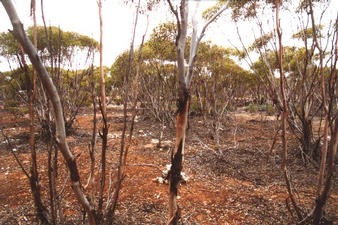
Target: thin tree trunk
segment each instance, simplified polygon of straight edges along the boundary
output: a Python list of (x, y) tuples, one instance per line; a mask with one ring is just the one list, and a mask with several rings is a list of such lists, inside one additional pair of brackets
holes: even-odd
[(31, 164), (29, 180), (34, 202), (37, 212), (37, 217), (41, 222), (43, 224), (49, 224), (48, 213), (47, 209), (42, 202), (41, 197), (41, 192), (40, 188), (39, 175), (37, 169), (37, 164), (35, 144), (34, 129), (34, 115), (33, 100), (32, 96), (33, 94), (32, 83), (30, 80), (28, 68), (24, 55), (24, 49), (20, 44), (21, 56), (22, 60), (23, 68), (25, 72), (25, 78), (27, 87), (27, 91), (29, 100), (29, 104), (30, 126), (30, 137), (29, 142), (31, 153)]
[(323, 211), (323, 209), (326, 203), (329, 196), (330, 190), (332, 185), (332, 181), (334, 177), (335, 166), (335, 162), (336, 154), (338, 146), (338, 116), (336, 116), (335, 122), (335, 126), (334, 130), (332, 134), (332, 138), (329, 146), (328, 159), (328, 163), (326, 179), (324, 183), (324, 186), (320, 194), (316, 199), (316, 204), (313, 215), (313, 224), (317, 225), (318, 224), (319, 224), (322, 217)]
[(176, 118), (176, 140), (175, 147), (171, 154), (171, 168), (168, 174), (169, 178), (169, 217), (168, 224), (177, 224), (180, 217), (180, 211), (177, 202), (178, 186), (181, 179), (181, 170), (182, 172), (186, 129), (187, 125), (190, 100), (190, 88), (197, 51), (199, 44), (205, 33), (206, 29), (228, 6), (228, 2), (207, 21), (203, 27), (199, 36), (197, 38), (197, 25), (196, 20), (193, 20), (193, 31), (191, 40), (189, 61), (187, 70), (185, 72), (185, 65), (184, 54), (187, 35), (188, 17), (188, 1), (184, 0), (181, 0), (179, 12), (175, 9), (170, 0), (167, 0), (171, 10), (176, 17), (177, 25), (176, 50), (177, 56), (178, 78), (178, 98), (177, 102), (178, 108)]
[[(32, 176), (36, 178), (37, 184), (38, 185), (39, 185), (37, 168), (36, 156), (35, 141), (35, 134), (34, 123), (35, 117), (34, 108), (34, 104), (36, 93), (36, 71), (37, 70), (33, 69), (33, 75), (31, 84), (32, 84), (29, 97), (29, 105), (30, 125), (30, 137), (29, 141), (31, 152), (31, 158), (32, 162), (31, 167), (31, 172)], [(37, 1), (33, 0), (31, 2), (31, 13), (33, 17), (33, 24), (34, 22), (33, 29), (33, 39), (34, 47), (37, 48), (37, 35), (36, 14), (36, 2)]]
[(101, 108), (102, 120), (103, 123), (102, 128), (102, 132), (101, 136), (102, 140), (101, 159), (101, 178), (99, 194), (98, 207), (98, 214), (102, 216), (103, 200), (103, 195), (105, 186), (106, 174), (106, 160), (107, 138), (108, 132), (107, 117), (106, 108), (105, 87), (105, 78), (103, 68), (103, 31), (102, 10), (102, 4), (101, 0), (97, 0), (98, 7), (99, 11), (100, 33), (100, 42), (99, 46), (100, 58), (100, 75), (101, 93), (100, 110)]
[(178, 186), (181, 179), (182, 164), (184, 152), (185, 136), (188, 116), (189, 102), (189, 91), (186, 86), (185, 77), (184, 53), (186, 41), (187, 32), (188, 6), (188, 2), (184, 0), (181, 1), (180, 7), (180, 11), (175, 10), (170, 0), (168, 0), (169, 5), (177, 20), (177, 30), (176, 45), (177, 57), (178, 77), (177, 75), (178, 83), (178, 101), (177, 99), (178, 108), (176, 118), (176, 140), (175, 147), (171, 153), (171, 166), (170, 170), (168, 174), (169, 178), (169, 216), (168, 225), (173, 225), (177, 224), (180, 217), (180, 211), (177, 202)]
[(43, 65), (39, 56), (38, 55), (36, 50), (28, 38), (24, 30), (21, 22), (18, 17), (14, 6), (10, 0), (0, 0), (4, 7), (11, 21), (13, 28), (13, 33), (15, 37), (23, 47), (25, 51), (28, 55), (33, 65), (37, 71), (42, 83), (46, 90), (48, 96), (53, 106), (55, 121), (56, 129), (55, 140), (57, 145), (61, 151), (66, 162), (68, 169), (70, 173), (71, 182), (71, 186), (79, 202), (84, 208), (88, 214), (89, 220), (89, 225), (96, 225), (96, 217), (95, 212), (92, 206), (88, 201), (82, 190), (80, 182), (79, 171), (78, 171), (75, 159), (69, 148), (68, 144), (66, 140), (65, 130), (65, 126), (63, 118), (63, 113), (61, 104), (60, 99), (55, 86), (50, 78), (46, 69)]
[(52, 163), (53, 159), (52, 155), (53, 147), (52, 141), (49, 141), (48, 145), (47, 143), (48, 157), (48, 175), (49, 193), (49, 199), (51, 215), (51, 224), (55, 225), (56, 223), (56, 218), (55, 201), (54, 188), (52, 187), (56, 184), (53, 184), (53, 167)]
[(128, 152), (131, 144), (136, 114), (136, 109), (138, 97), (138, 88), (140, 68), (141, 61), (142, 57), (142, 53), (143, 45), (145, 37), (148, 27), (148, 17), (147, 20), (147, 24), (145, 34), (143, 35), (141, 44), (139, 50), (139, 54), (137, 63), (136, 68), (136, 75), (134, 79), (133, 85), (134, 91), (132, 110), (132, 115), (128, 139), (126, 144), (125, 140), (127, 125), (127, 109), (129, 84), (129, 80), (132, 73), (132, 69), (134, 50), (134, 44), (136, 29), (138, 21), (140, 6), (141, 1), (139, 0), (137, 6), (132, 39), (130, 46), (129, 57), (129, 64), (128, 71), (124, 78), (124, 102), (123, 106), (124, 118), (123, 129), (121, 137), (121, 142), (119, 160), (117, 178), (113, 195), (111, 204), (108, 208), (109, 220), (110, 225), (112, 222), (113, 215), (116, 209), (122, 182), (125, 176), (125, 170), (127, 159)]
[(91, 79), (91, 96), (93, 107), (93, 126), (91, 142), (89, 149), (90, 158), (91, 162), (90, 175), (88, 183), (91, 189), (91, 199), (93, 204), (96, 204), (94, 203), (95, 197), (95, 154), (96, 144), (97, 122), (96, 113), (97, 115), (95, 96), (96, 85), (95, 84), (94, 69), (92, 64)]
[(189, 91), (183, 88), (178, 91), (180, 92), (178, 102), (178, 108), (176, 118), (176, 139), (175, 148), (171, 155), (171, 167), (169, 175), (169, 216), (170, 218), (168, 224), (177, 224), (180, 217), (180, 211), (177, 202), (178, 186), (181, 179), (181, 173), (183, 165), (182, 165), (184, 153), (185, 136), (188, 117), (188, 112), (190, 100)]
[(287, 161), (287, 152), (288, 154), (287, 146), (286, 133), (287, 113), (288, 115), (287, 109), (287, 105), (286, 100), (284, 83), (285, 79), (283, 68), (283, 55), (282, 34), (280, 28), (279, 14), (280, 0), (276, 0), (275, 4), (276, 6), (276, 28), (278, 37), (279, 49), (278, 61), (280, 74), (280, 89), (282, 100), (283, 107), (282, 110), (281, 126), (282, 132), (282, 142), (283, 152), (281, 168), (283, 173), (289, 195), (289, 197), (295, 210), (299, 220), (301, 220), (302, 216), (300, 211), (298, 207), (294, 196), (293, 193), (289, 176), (286, 163)]
[[(325, 206), (331, 184), (332, 175), (334, 167), (334, 159), (337, 147), (337, 137), (333, 137), (333, 141), (331, 141), (330, 150), (330, 157), (334, 157), (329, 159), (330, 160), (328, 170), (327, 178), (326, 183), (324, 187), (327, 190), (322, 190), (323, 186), (323, 182), (325, 174), (327, 156), (328, 138), (329, 112), (327, 105), (326, 92), (325, 88), (324, 67), (324, 61), (323, 63), (325, 51), (321, 47), (317, 37), (317, 31), (314, 17), (312, 1), (310, 0), (309, 1), (310, 15), (311, 17), (313, 33), (313, 39), (316, 47), (319, 51), (320, 75), (320, 83), (322, 102), (322, 106), (324, 110), (324, 119), (323, 140), (323, 144), (321, 152), (321, 158), (320, 169), (318, 177), (317, 195), (316, 202), (316, 206), (314, 212), (314, 217), (313, 224), (319, 224), (322, 216), (324, 206)], [(336, 123), (335, 132), (333, 135), (337, 136), (337, 120)]]
[(320, 75), (320, 84), (322, 99), (322, 104), (324, 111), (324, 123), (323, 138), (323, 142), (320, 167), (320, 170), (318, 178), (317, 194), (319, 197), (322, 188), (325, 170), (326, 161), (327, 153), (327, 147), (328, 139), (327, 141), (328, 131), (328, 110), (326, 101), (325, 84), (324, 71), (323, 58), (325, 53), (324, 52), (321, 47), (317, 38), (316, 31), (317, 33), (313, 11), (312, 1), (310, 0), (309, 1), (309, 5), (312, 24), (313, 33), (313, 37), (315, 45), (319, 51)]

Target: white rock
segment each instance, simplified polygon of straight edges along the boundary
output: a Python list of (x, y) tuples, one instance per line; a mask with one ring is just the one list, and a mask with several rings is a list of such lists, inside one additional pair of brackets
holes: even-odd
[(171, 164), (167, 164), (166, 167), (167, 170), (169, 171), (171, 168)]
[(151, 142), (155, 144), (158, 144), (159, 142), (159, 140), (157, 139), (151, 139)]
[(152, 180), (152, 181), (163, 184), (167, 184), (168, 181), (166, 180), (162, 177), (157, 177), (153, 179)]
[(184, 173), (185, 172), (181, 172), (181, 176), (184, 181), (186, 182), (191, 178)]
[(159, 199), (161, 196), (160, 192), (159, 194), (155, 194), (155, 196), (154, 194), (155, 198)]

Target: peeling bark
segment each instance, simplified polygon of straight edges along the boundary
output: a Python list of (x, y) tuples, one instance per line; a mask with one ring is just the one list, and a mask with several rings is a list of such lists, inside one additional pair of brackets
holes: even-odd
[(178, 188), (181, 178), (181, 172), (183, 167), (184, 149), (186, 131), (188, 120), (188, 115), (190, 99), (190, 87), (193, 74), (193, 69), (199, 44), (204, 35), (207, 28), (227, 7), (229, 3), (227, 3), (207, 21), (203, 27), (199, 36), (197, 36), (197, 25), (195, 20), (193, 23), (193, 33), (191, 41), (189, 61), (187, 70), (185, 67), (184, 53), (187, 36), (188, 16), (188, 1), (184, 0), (181, 0), (179, 11), (175, 8), (170, 0), (167, 0), (171, 11), (175, 15), (177, 24), (176, 49), (178, 73), (177, 77), (178, 83), (178, 91), (176, 123), (176, 143), (171, 155), (171, 168), (168, 174), (169, 178), (169, 215), (168, 224), (177, 224), (180, 217), (180, 210), (177, 204), (177, 198)]

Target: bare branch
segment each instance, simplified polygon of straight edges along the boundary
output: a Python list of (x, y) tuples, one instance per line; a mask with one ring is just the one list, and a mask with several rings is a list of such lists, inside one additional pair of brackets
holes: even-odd
[(95, 214), (94, 210), (92, 206), (87, 199), (84, 194), (81, 187), (79, 173), (74, 156), (70, 150), (68, 144), (66, 140), (65, 125), (63, 116), (63, 112), (60, 99), (57, 90), (50, 77), (46, 69), (43, 65), (39, 56), (38, 55), (36, 50), (24, 31), (23, 26), (17, 14), (14, 6), (10, 0), (1, 0), (1, 4), (2, 3), (9, 17), (13, 27), (13, 33), (15, 37), (20, 43), (23, 47), (25, 51), (28, 55), (33, 65), (37, 71), (40, 79), (42, 83), (45, 88), (49, 98), (53, 106), (54, 115), (55, 119), (56, 131), (55, 140), (63, 155), (67, 163), (68, 168), (72, 184), (72, 188), (78, 200), (85, 209), (89, 216), (89, 224), (96, 224), (95, 218)]
[(10, 140), (6, 134), (4, 133), (3, 129), (1, 129), (2, 135), (5, 139), (7, 143), (7, 148), (11, 153), (14, 157), (16, 161), (28, 179), (30, 179), (31, 178), (27, 171), (26, 170), (18, 157), (15, 153), (13, 146), (10, 141)]
[(204, 36), (206, 30), (211, 23), (216, 20), (216, 18), (228, 8), (229, 2), (230, 1), (227, 1), (224, 6), (207, 21), (203, 27), (200, 34), (197, 39), (197, 23), (195, 19), (193, 19), (193, 32), (191, 42), (190, 54), (189, 61), (189, 68), (187, 72), (187, 76), (185, 78), (186, 87), (189, 89), (191, 84), (191, 81), (193, 73), (193, 69), (196, 56), (198, 47), (200, 42)]

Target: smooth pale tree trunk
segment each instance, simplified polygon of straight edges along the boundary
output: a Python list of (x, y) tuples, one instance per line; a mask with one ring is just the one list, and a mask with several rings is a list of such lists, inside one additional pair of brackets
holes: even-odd
[(172, 11), (175, 15), (177, 19), (177, 23), (178, 31), (176, 41), (177, 64), (178, 68), (178, 76), (177, 76), (179, 85), (178, 88), (178, 108), (176, 118), (176, 138), (175, 147), (171, 154), (171, 167), (169, 173), (169, 219), (168, 224), (177, 224), (180, 217), (180, 211), (177, 202), (178, 186), (180, 182), (181, 178), (182, 164), (184, 153), (184, 149), (186, 129), (187, 121), (188, 117), (189, 99), (189, 90), (186, 85), (185, 76), (184, 54), (186, 41), (187, 32), (188, 16), (188, 1), (182, 0), (181, 3), (179, 12), (175, 10), (170, 1), (168, 1)]
[(63, 113), (61, 104), (60, 99), (55, 86), (50, 78), (46, 69), (43, 65), (39, 56), (38, 55), (36, 50), (27, 36), (24, 30), (21, 22), (18, 17), (14, 6), (10, 0), (1, 0), (1, 4), (2, 3), (8, 15), (13, 27), (13, 33), (15, 37), (23, 47), (26, 54), (28, 54), (29, 58), (37, 72), (42, 83), (53, 106), (53, 113), (55, 120), (56, 129), (55, 140), (56, 143), (62, 153), (67, 165), (70, 176), (71, 186), (73, 190), (75, 195), (79, 202), (88, 214), (89, 220), (89, 224), (92, 225), (96, 224), (96, 217), (94, 209), (87, 199), (83, 192), (81, 187), (79, 174), (76, 163), (75, 159), (69, 148), (68, 144), (66, 140), (65, 128), (65, 124), (63, 118)]
[(227, 8), (228, 2), (209, 19), (203, 27), (199, 36), (197, 36), (197, 24), (196, 20), (193, 20), (193, 31), (191, 40), (189, 61), (187, 70), (185, 66), (184, 54), (187, 37), (188, 17), (188, 1), (184, 0), (181, 0), (179, 10), (175, 9), (170, 0), (167, 0), (171, 10), (175, 16), (177, 21), (177, 30), (176, 45), (177, 61), (178, 73), (177, 77), (178, 81), (178, 93), (176, 121), (176, 136), (175, 147), (171, 154), (171, 167), (168, 174), (169, 178), (169, 219), (167, 224), (177, 224), (180, 217), (180, 210), (177, 202), (178, 186), (181, 180), (181, 173), (183, 166), (184, 149), (189, 106), (190, 102), (190, 88), (194, 65), (198, 47), (200, 42), (204, 35), (207, 27)]

